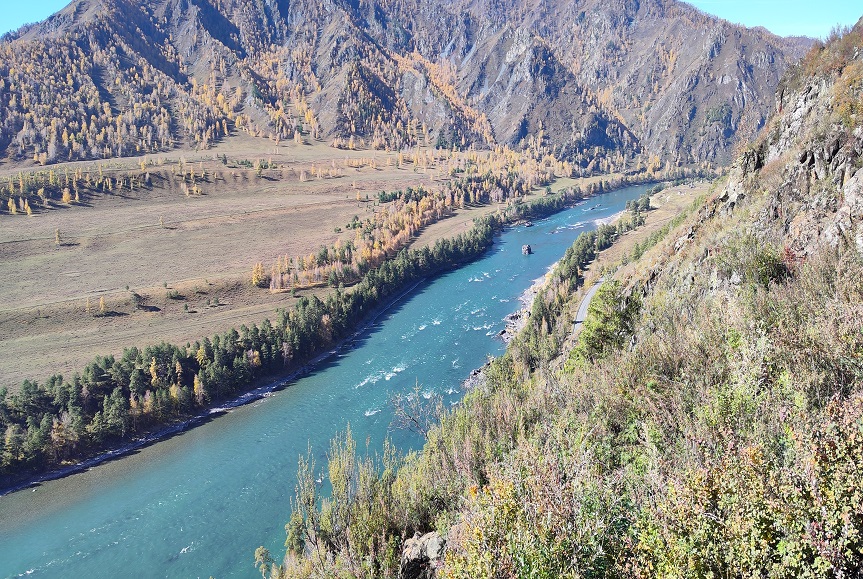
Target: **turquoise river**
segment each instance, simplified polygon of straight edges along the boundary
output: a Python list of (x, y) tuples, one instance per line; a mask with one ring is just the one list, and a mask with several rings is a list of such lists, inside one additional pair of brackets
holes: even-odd
[[(82, 473), (0, 497), (0, 577), (216, 577), (256, 577), (252, 553), (263, 544), (278, 558), (284, 551), (284, 525), (289, 517), (298, 457), (310, 450), (320, 469), (331, 437), (349, 424), (359, 447), (377, 451), (387, 435), (404, 451), (421, 446), (421, 439), (405, 431), (390, 431), (392, 395), (411, 391), (418, 382), (425, 394), (441, 393), (446, 404), (457, 405), (463, 393), (460, 387), (471, 371), (505, 349), (498, 337), (506, 316), (520, 307), (519, 297), (559, 259), (581, 231), (594, 229), (599, 221), (623, 210), (627, 200), (637, 198), (648, 186), (635, 186), (596, 197), (530, 226), (508, 228), (480, 260), (418, 285), (370, 325), (353, 343), (318, 366), (313, 372), (265, 398), (237, 408), (198, 427)], [(531, 244), (535, 255), (523, 256), (522, 244)]]

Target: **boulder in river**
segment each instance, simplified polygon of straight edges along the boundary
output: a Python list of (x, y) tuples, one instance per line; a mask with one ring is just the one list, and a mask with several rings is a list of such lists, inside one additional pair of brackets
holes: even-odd
[(404, 579), (433, 579), (436, 575), (436, 570), (442, 566), (446, 541), (436, 532), (430, 532), (423, 535), (416, 533), (413, 538), (407, 539), (404, 544), (401, 560), (400, 576)]
[(522, 252), (524, 255), (528, 255), (532, 254), (532, 249), (530, 245), (526, 244), (522, 246)]

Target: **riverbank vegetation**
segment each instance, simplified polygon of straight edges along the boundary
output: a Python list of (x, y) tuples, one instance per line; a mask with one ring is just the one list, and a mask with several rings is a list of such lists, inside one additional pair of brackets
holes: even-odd
[(183, 346), (162, 343), (141, 349), (129, 348), (119, 357), (99, 357), (69, 380), (57, 374), (42, 384), (26, 380), (16, 393), (0, 390), (0, 424), (5, 434), (1, 469), (7, 481), (24, 472), (42, 470), (91, 453), (148, 430), (195, 413), (219, 401), (229, 399), (246, 390), (261, 376), (289, 372), (348, 335), (364, 317), (409, 283), (479, 256), (491, 243), (502, 222), (498, 215), (480, 220), (471, 231), (420, 250), (403, 250), (395, 257), (366, 272), (361, 281), (349, 290), (339, 288), (325, 299), (301, 297), (294, 309), (281, 312), (276, 322), (264, 321), (261, 325), (245, 326)]
[[(506, 354), (488, 365), (482, 387), (468, 393), (461, 407), (442, 416), (440, 424), (428, 432), (425, 450), (402, 457), (388, 444), (380, 455), (359, 457), (349, 431), (333, 440), (326, 469), (334, 493), (323, 497), (314, 481), (320, 477), (313, 458), (301, 459), (293, 514), (286, 528), (288, 553), (282, 566), (274, 563), (270, 554), (260, 549), (255, 558), (264, 573), (274, 577), (317, 576), (346, 573), (352, 576), (397, 576), (401, 541), (416, 531), (435, 529), (446, 535), (465, 493), (474, 493), (489, 481), (487, 469), (514, 449), (512, 444), (534, 427), (541, 415), (534, 406), (524, 414), (519, 408), (530, 392), (525, 388), (539, 376), (546, 376), (572, 328), (573, 297), (583, 280), (583, 272), (607, 242), (643, 223), (649, 205), (650, 191), (628, 207), (627, 213), (614, 224), (602, 226), (604, 233), (583, 232), (560, 260), (533, 303), (526, 326), (510, 344)], [(527, 213), (539, 217), (543, 209), (552, 211), (556, 203), (552, 201), (532, 207)], [(620, 290), (615, 284), (611, 293), (616, 297)], [(617, 303), (597, 307), (617, 309)], [(515, 210), (515, 215), (523, 216), (526, 212)], [(628, 309), (636, 314), (637, 306)]]
[[(855, 248), (822, 248), (800, 261), (777, 245), (777, 230), (760, 224), (757, 235), (741, 239), (738, 232), (763, 213), (767, 195), (754, 196), (732, 214), (719, 193), (705, 203), (699, 199), (689, 217), (653, 240), (636, 275), (607, 284), (592, 301), (586, 325), (571, 351), (556, 348), (573, 330), (564, 313), (577, 307), (575, 285), (559, 284), (563, 274), (536, 297), (527, 326), (503, 355), (488, 366), (485, 381), (428, 433), (424, 449), (398, 458), (388, 446), (380, 456), (358, 456), (349, 432), (333, 441), (327, 470), (335, 493), (321, 499), (314, 481), (319, 472), (310, 460), (302, 462), (283, 564), (268, 563), (262, 572), (271, 577), (398, 577), (402, 542), (416, 533), (437, 532), (448, 541), (445, 562), (437, 576), (457, 578), (532, 576), (742, 576), (766, 570), (775, 577), (829, 577), (853, 573), (863, 565), (859, 539), (863, 530), (859, 476), (863, 463), (861, 383), (863, 262)], [(567, 253), (557, 272), (576, 272), (595, 249), (583, 236)]]
[[(549, 186), (557, 170), (568, 171), (565, 166), (552, 170), (552, 163), (546, 159), (540, 163), (525, 158), (504, 147), (492, 155), (469, 154), (448, 169), (453, 177), (438, 187), (415, 186), (392, 192), (381, 191), (378, 196), (379, 209), (364, 219), (355, 216), (344, 228), (355, 232), (354, 240), (341, 241), (306, 256), (278, 255), (267, 272), (262, 260), (252, 265), (252, 284), (275, 292), (296, 290), (327, 285), (334, 287), (355, 283), (371, 268), (377, 267), (385, 260), (410, 244), (424, 228), (450, 216), (457, 210), (469, 207), (499, 204), (504, 220), (538, 218), (556, 212), (581, 199), (627, 185), (646, 181), (652, 178), (646, 174), (605, 179), (584, 187), (567, 187), (553, 195)], [(633, 214), (625, 221), (626, 227), (636, 227), (646, 206), (643, 199), (627, 208)], [(600, 230), (599, 250), (605, 248), (612, 238), (625, 230), (620, 227), (603, 226)], [(535, 186), (546, 186), (546, 195), (524, 202)], [(415, 157), (412, 162), (416, 165), (422, 162)]]
[[(237, 149), (220, 145), (212, 152), (184, 155), (178, 152), (146, 157), (0, 170), (0, 220), (4, 222), (2, 238), (0, 328), (4, 336), (0, 368), (0, 386), (16, 392), (24, 378), (46, 379), (53, 372), (70, 378), (100, 354), (121, 355), (123, 346), (143, 347), (163, 341), (182, 345), (244, 324), (248, 326), (275, 319), (279, 308), (293, 308), (299, 294), (323, 298), (341, 282), (348, 286), (362, 277), (350, 269), (361, 253), (346, 256), (346, 248), (369, 230), (371, 248), (396, 237), (384, 230), (370, 231), (399, 201), (379, 202), (379, 194), (426, 190), (428, 202), (440, 192), (463, 193), (437, 222), (419, 228), (410, 239), (399, 224), (400, 240), (415, 248), (468, 230), (474, 218), (497, 211), (501, 205), (545, 199), (547, 190), (571, 189), (593, 194), (623, 183), (664, 176), (662, 172), (576, 178), (551, 153), (535, 158), (508, 149), (453, 151), (419, 147), (400, 151), (336, 150), (319, 143), (293, 148), (267, 149), (261, 140), (240, 136)], [(526, 184), (536, 183), (527, 195), (477, 189), (490, 171), (501, 184), (517, 177)], [(281, 289), (268, 290), (279, 261), (285, 278)], [(324, 272), (341, 259), (346, 267)], [(103, 301), (106, 315), (94, 315)], [(255, 286), (248, 283), (257, 263)], [(385, 252), (390, 259), (398, 252), (390, 247)], [(499, 204), (492, 199), (506, 195), (509, 199)], [(322, 248), (329, 252), (319, 267)], [(17, 214), (6, 214), (10, 201)], [(61, 201), (67, 186), (69, 203)], [(112, 190), (102, 188), (110, 177)], [(674, 168), (673, 176), (687, 172)]]
[[(491, 244), (494, 234), (505, 224), (528, 216), (541, 218), (583, 198), (585, 193), (572, 187), (528, 203), (516, 198), (497, 213), (478, 219), (470, 231), (419, 249), (404, 248), (416, 233), (414, 217), (422, 222), (424, 201), (461, 204), (501, 202), (529, 192), (528, 180), (510, 170), (506, 178), (489, 174), (455, 180), (446, 186), (444, 195), (419, 187), (396, 193), (388, 209), (366, 221), (357, 233), (358, 245), (336, 246), (304, 262), (319, 269), (349, 262), (338, 257), (343, 254), (360, 256), (352, 264), (351, 275), (335, 275), (335, 270), (329, 272), (328, 281), (335, 291), (324, 299), (302, 296), (293, 309), (281, 310), (275, 320), (238, 328), (184, 345), (161, 343), (142, 348), (126, 348), (120, 356), (99, 356), (71, 378), (55, 375), (41, 383), (26, 379), (17, 391), (0, 390), (0, 430), (3, 434), (0, 470), (5, 485), (123, 444), (141, 435), (195, 415), (250, 388), (265, 377), (289, 373), (349, 335), (362, 319), (412, 282), (478, 256)], [(408, 224), (403, 241), (390, 246), (396, 224)]]

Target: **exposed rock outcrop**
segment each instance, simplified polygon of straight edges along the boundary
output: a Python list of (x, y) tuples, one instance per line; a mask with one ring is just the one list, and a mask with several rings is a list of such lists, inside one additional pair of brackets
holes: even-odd
[[(753, 218), (741, 218), (749, 225), (738, 234), (754, 239), (755, 246), (778, 252), (783, 267), (793, 267), (820, 250), (854, 247), (863, 252), (863, 107), (863, 25), (862, 19), (843, 39), (825, 48), (814, 49), (801, 66), (786, 77), (777, 92), (777, 112), (760, 138), (741, 153), (730, 169), (726, 182), (716, 194), (706, 201), (689, 227), (676, 237), (671, 252), (658, 256), (639, 281), (647, 292), (662, 275), (672, 275), (690, 247), (697, 246), (699, 253), (691, 262), (699, 265), (727, 249), (706, 240), (701, 230), (717, 217), (732, 218), (742, 205), (755, 212)], [(721, 288), (723, 284), (740, 285), (743, 280), (742, 272), (733, 268), (722, 275), (714, 268), (710, 289)]]
[(792, 92), (783, 92), (779, 98), (781, 112), (772, 122), (771, 129), (759, 145), (746, 151), (733, 166), (720, 200), (730, 211), (739, 197), (750, 192), (765, 192), (769, 197), (759, 223), (762, 230), (780, 224), (780, 233), (786, 246), (794, 255), (804, 256), (820, 244), (835, 247), (841, 244), (852, 244), (863, 250), (863, 230), (859, 226), (863, 217), (863, 127), (850, 125), (837, 116), (836, 77), (820, 76)]
[(400, 575), (401, 579), (433, 579), (436, 575), (436, 570), (442, 566), (446, 542), (437, 532), (430, 532), (423, 535), (416, 533), (413, 538), (407, 539), (404, 544), (401, 560)]

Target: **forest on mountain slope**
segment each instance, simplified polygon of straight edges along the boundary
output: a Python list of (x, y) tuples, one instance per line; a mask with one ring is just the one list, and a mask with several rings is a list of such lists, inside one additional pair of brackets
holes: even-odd
[[(281, 563), (262, 547), (254, 555), (263, 576), (450, 577), (857, 577), (863, 563), (863, 253), (863, 19), (853, 29), (837, 31), (826, 45), (817, 45), (784, 78), (778, 91), (779, 110), (709, 198), (701, 199), (649, 243), (631, 276), (605, 283), (597, 294), (574, 345), (570, 341), (580, 281), (596, 241), (582, 236), (563, 259), (531, 307), (529, 322), (503, 355), (487, 366), (484, 382), (428, 431), (424, 450), (401, 456), (388, 445), (375, 455), (360, 455), (349, 431), (333, 439), (326, 466), (303, 458), (287, 527), (286, 556)], [(419, 558), (402, 559), (402, 548), (425, 533)], [(323, 497), (314, 481), (325, 474), (333, 494)], [(407, 409), (414, 416), (429, 416), (417, 407)]]
[(242, 2), (238, 0), (76, 0), (55, 16), (0, 38), (0, 159), (22, 166), (151, 154), (173, 150), (202, 150), (242, 132), (280, 142), (322, 139), (336, 147), (359, 146), (394, 149), (418, 145), (460, 149), (498, 144), (551, 153), (574, 163), (580, 172), (636, 171), (650, 164), (666, 167), (726, 164), (736, 143), (747, 141), (762, 127), (774, 105), (773, 93), (782, 71), (801, 54), (807, 40), (781, 38), (729, 24), (675, 0), (650, 0), (646, 2), (548, 2), (539, 10), (520, 0), (492, 3), (420, 3), (405, 1)]

